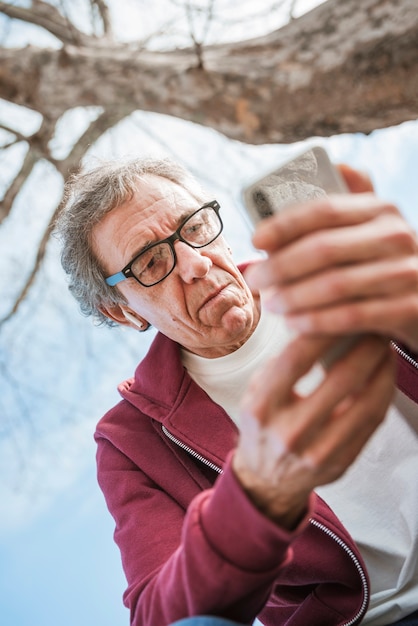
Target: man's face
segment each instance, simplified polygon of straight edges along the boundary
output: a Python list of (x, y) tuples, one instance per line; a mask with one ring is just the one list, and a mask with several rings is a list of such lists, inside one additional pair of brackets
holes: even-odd
[[(125, 310), (150, 323), (168, 337), (174, 340), (190, 351), (205, 357), (212, 358), (225, 355), (240, 347), (252, 333), (259, 319), (258, 307), (233, 259), (224, 238), (220, 235), (214, 242), (200, 249), (194, 249), (179, 240), (174, 243), (178, 262), (171, 274), (160, 283), (151, 287), (144, 287), (131, 277), (119, 283), (117, 287), (127, 300), (127, 304), (108, 312), (112, 318), (122, 322), (121, 313)], [(94, 227), (92, 241), (93, 250), (108, 276), (118, 272), (133, 259), (144, 246), (165, 238), (172, 234), (187, 216), (200, 207), (199, 203), (182, 187), (164, 178), (150, 175), (141, 181), (136, 194), (131, 200), (111, 211)]]

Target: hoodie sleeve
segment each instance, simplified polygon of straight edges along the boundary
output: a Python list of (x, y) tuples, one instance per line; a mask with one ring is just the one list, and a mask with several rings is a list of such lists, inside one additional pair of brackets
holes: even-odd
[(237, 481), (228, 460), (224, 472), (212, 487), (203, 491), (198, 490), (186, 508), (180, 504), (178, 498), (172, 497), (108, 440), (96, 434), (98, 446), (98, 479), (116, 524), (115, 539), (121, 551), (128, 586), (123, 599), (130, 610), (132, 626), (164, 626), (184, 617), (202, 614), (214, 614), (245, 623), (251, 623), (266, 603), (277, 575), (290, 559), (292, 540), (305, 529), (307, 519), (303, 520), (296, 531), (289, 533), (279, 528), (254, 508)]

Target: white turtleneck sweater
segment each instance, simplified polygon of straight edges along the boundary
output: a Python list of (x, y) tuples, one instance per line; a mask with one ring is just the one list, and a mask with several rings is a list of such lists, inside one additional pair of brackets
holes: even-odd
[[(372, 626), (385, 626), (416, 610), (418, 606), (418, 408), (399, 390), (384, 422), (369, 441), (359, 456), (342, 478), (317, 490), (339, 517), (356, 542), (365, 561), (371, 579), (371, 602), (363, 623)], [(290, 340), (290, 334), (282, 318), (264, 311), (254, 332), (245, 344), (229, 355), (212, 359), (205, 358), (183, 351), (182, 360), (191, 377), (204, 389), (213, 400), (222, 406), (239, 427), (239, 404), (250, 377), (268, 358), (279, 353)], [(318, 380), (318, 370), (306, 378), (307, 390)]]

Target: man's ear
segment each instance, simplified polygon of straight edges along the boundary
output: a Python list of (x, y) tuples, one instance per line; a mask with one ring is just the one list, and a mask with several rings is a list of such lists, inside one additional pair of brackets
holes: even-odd
[(119, 324), (128, 326), (133, 327), (138, 330), (143, 331), (147, 329), (149, 325), (148, 322), (136, 313), (125, 308), (125, 307), (118, 305), (112, 306), (101, 306), (100, 309), (101, 313), (106, 316), (113, 321)]

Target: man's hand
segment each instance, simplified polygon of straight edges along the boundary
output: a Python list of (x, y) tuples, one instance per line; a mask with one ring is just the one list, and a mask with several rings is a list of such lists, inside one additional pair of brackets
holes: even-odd
[(301, 204), (263, 221), (258, 227), (253, 238), (254, 246), (268, 251), (268, 259), (253, 265), (247, 270), (246, 276), (249, 286), (255, 291), (268, 288), (269, 296), (263, 303), (268, 309), (285, 315), (290, 327), (304, 334), (347, 334), (369, 332), (390, 336), (406, 344), (413, 350), (418, 351), (418, 241), (416, 235), (395, 206), (379, 199), (372, 193), (372, 186), (367, 176), (341, 165), (340, 169), (352, 193)]
[(316, 389), (307, 396), (301, 396), (295, 390), (295, 386), (330, 346), (330, 340), (301, 336), (291, 342), (279, 356), (272, 359), (255, 374), (243, 399), (239, 443), (233, 458), (233, 468), (238, 479), (254, 504), (267, 516), (284, 528), (294, 529), (305, 513), (310, 493), (316, 486), (334, 481), (347, 469), (384, 417), (393, 394), (393, 358), (387, 340), (376, 336), (369, 336), (361, 340), (353, 350), (332, 366)]

